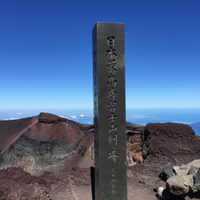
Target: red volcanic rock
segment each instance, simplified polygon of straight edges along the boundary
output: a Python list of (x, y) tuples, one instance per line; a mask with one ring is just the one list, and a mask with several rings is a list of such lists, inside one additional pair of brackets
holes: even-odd
[[(39, 176), (38, 177), (30, 175), (19, 168), (13, 167), (7, 168), (9, 169), (0, 170), (0, 200), (10, 199), (14, 200), (31, 199), (40, 200), (92, 200), (92, 193), (91, 172), (90, 168), (85, 169), (76, 167), (71, 167), (73, 168), (63, 170), (63, 171), (56, 175), (52, 172), (46, 172)], [(144, 187), (144, 185), (139, 185), (134, 182), (136, 176), (132, 176), (132, 171), (129, 167), (128, 172), (128, 189), (127, 191), (128, 195), (128, 199), (153, 200), (157, 200), (153, 192)]]
[(137, 162), (138, 163), (143, 163), (143, 161), (142, 152), (138, 152), (140, 153), (134, 153), (133, 156), (133, 161)]
[[(79, 200), (92, 200), (90, 171), (89, 167), (94, 165), (94, 149), (93, 144), (94, 140), (93, 125), (83, 125), (54, 115), (42, 113), (38, 116), (20, 120), (9, 121), (4, 124), (0, 121), (0, 133), (4, 138), (8, 148), (7, 150), (0, 152), (0, 165), (3, 163), (6, 169), (0, 170), (0, 199), (40, 199), (57, 200), (62, 199)], [(200, 140), (195, 136), (193, 131), (189, 126), (182, 124), (164, 123), (166, 124), (147, 124), (143, 132), (143, 127), (127, 123), (127, 152), (133, 160), (139, 163), (127, 169), (128, 199), (153, 200), (157, 199), (153, 190), (158, 186), (164, 186), (159, 180), (158, 175), (163, 166), (170, 162), (174, 165), (180, 165), (200, 157)], [(38, 176), (33, 176), (19, 168), (13, 167), (7, 168), (13, 163), (28, 171), (34, 172)], [(142, 164), (142, 156), (141, 154), (142, 150), (145, 161)], [(8, 133), (8, 137), (1, 132), (3, 130)], [(1, 148), (5, 148), (3, 141)], [(142, 142), (139, 141), (142, 137)], [(79, 168), (71, 166), (78, 166)]]
[(65, 118), (59, 117), (55, 115), (48, 113), (40, 113), (40, 115), (38, 116), (21, 119), (15, 120), (4, 121), (0, 121), (0, 150), (6, 150), (23, 134), (33, 139), (40, 141), (45, 141), (64, 140), (67, 142), (71, 143), (72, 142), (76, 142), (80, 140), (84, 134), (85, 130), (81, 131), (81, 125)]
[(32, 127), (33, 125), (37, 123), (38, 119), (38, 118), (36, 115), (35, 117), (31, 117), (18, 120), (14, 120), (0, 121), (0, 139), (1, 137), (0, 144), (0, 150), (4, 150), (8, 149), (11, 145), (13, 143), (26, 131)]
[(60, 121), (67, 121), (67, 119), (65, 118), (60, 117), (56, 115), (48, 113), (44, 113), (42, 111), (38, 117), (38, 121), (40, 122), (47, 123), (58, 123)]
[[(32, 174), (33, 175), (39, 175), (46, 170), (53, 171), (57, 171), (64, 167), (64, 163), (67, 159), (71, 157), (71, 154), (75, 154), (76, 150), (80, 143), (85, 149), (81, 153), (82, 157), (86, 154), (86, 147), (89, 148), (88, 144), (84, 144), (81, 140), (89, 134), (92, 134), (91, 128), (92, 129), (91, 125), (87, 127), (67, 119), (59, 117), (55, 115), (48, 113), (40, 113), (40, 115), (34, 117), (23, 119), (7, 121), (0, 121), (0, 134), (3, 140), (0, 140), (0, 160), (0, 169), (5, 169), (11, 166), (22, 167), (23, 170)], [(75, 161), (76, 156), (74, 156), (73, 162), (68, 163), (77, 163), (77, 160)], [(86, 163), (90, 164), (92, 160), (89, 155), (90, 160)], [(72, 165), (66, 164), (70, 167)]]
[(200, 142), (191, 127), (185, 124), (173, 123), (148, 123), (145, 128), (143, 138), (143, 158), (148, 162), (153, 162), (162, 163), (165, 165), (170, 162), (174, 165), (179, 165), (193, 161), (195, 159), (200, 159)]
[(142, 144), (141, 141), (141, 137), (143, 134), (143, 132), (144, 126), (136, 124), (134, 124), (127, 122), (126, 125), (126, 144), (127, 158), (128, 166), (132, 166), (137, 163), (141, 163), (143, 162), (142, 151), (142, 147), (141, 149)]
[(52, 172), (46, 172), (41, 175), (37, 177), (36, 176), (32, 176), (28, 173), (24, 172), (21, 168), (11, 167), (7, 169), (0, 170), (0, 200), (9, 199), (17, 200), (24, 199), (48, 200), (71, 199), (71, 200), (76, 199), (80, 199), (85, 200), (92, 199), (91, 188), (90, 169), (80, 169), (76, 167), (68, 169), (63, 170), (60, 174), (56, 175)]
[(82, 137), (84, 134), (83, 132), (78, 125), (78, 124), (70, 120), (63, 118), (58, 117), (58, 116), (47, 113), (41, 113), (38, 118), (38, 122), (36, 123), (29, 129), (25, 132), (25, 135), (33, 139), (41, 141), (50, 142), (56, 140), (65, 140), (65, 141), (70, 143), (74, 142), (78, 142)]

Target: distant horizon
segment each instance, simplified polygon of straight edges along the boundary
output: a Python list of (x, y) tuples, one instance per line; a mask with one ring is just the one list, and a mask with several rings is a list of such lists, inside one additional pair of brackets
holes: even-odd
[[(57, 107), (53, 108), (53, 107), (51, 108), (0, 108), (0, 110), (45, 110), (52, 109), (50, 110), (54, 109), (61, 110), (63, 109), (68, 110), (91, 110), (94, 108), (55, 108)], [(126, 109), (196, 109), (200, 109), (200, 107), (130, 107), (132, 108), (128, 107), (128, 108), (126, 106)]]
[[(142, 109), (136, 108), (126, 108), (126, 121), (133, 123), (144, 125), (148, 123), (159, 123), (172, 122), (177, 123), (192, 124), (200, 122), (200, 108), (183, 108), (185, 109), (177, 108), (151, 108), (147, 109), (143, 108)], [(3, 109), (5, 110), (0, 109), (0, 121), (9, 120), (13, 120), (25, 118), (34, 116), (38, 116), (41, 112), (45, 112), (57, 115), (57, 116), (64, 117), (68, 119), (79, 123), (88, 124), (93, 124), (93, 109), (76, 109), (70, 108), (72, 109)]]

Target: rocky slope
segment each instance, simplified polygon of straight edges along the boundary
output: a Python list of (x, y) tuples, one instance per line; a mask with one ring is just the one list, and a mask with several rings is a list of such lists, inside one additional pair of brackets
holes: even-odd
[(11, 166), (21, 167), (24, 171), (28, 172), (33, 175), (39, 175), (46, 171), (55, 171), (61, 168), (68, 157), (75, 152), (81, 141), (90, 131), (91, 126), (86, 126), (76, 123), (65, 118), (62, 118), (52, 114), (46, 113), (40, 113), (40, 115), (33, 117), (19, 120), (7, 121), (0, 121), (0, 136), (1, 140), (0, 145), (0, 169), (5, 169)]
[[(79, 200), (92, 200), (91, 176), (93, 169), (89, 167), (94, 165), (93, 141), (94, 141), (93, 125), (84, 125), (50, 114), (41, 113), (39, 116), (24, 119), (12, 122), (9, 121), (5, 123), (0, 121), (0, 137), (4, 139), (0, 143), (1, 152), (0, 157), (0, 166), (3, 170), (0, 170), (0, 199), (48, 199), (56, 200), (60, 199)], [(170, 123), (160, 124), (147, 124), (145, 127), (129, 123), (127, 123), (127, 160), (129, 165), (127, 169), (128, 199), (152, 200), (156, 200), (154, 189), (165, 185), (165, 182), (159, 179), (158, 175), (161, 169), (169, 162), (175, 165), (181, 165), (200, 158), (200, 141), (189, 126), (182, 124), (174, 124)], [(170, 199), (179, 199), (184, 198), (171, 195)], [(191, 197), (187, 196), (183, 199), (191, 199)]]
[(165, 164), (169, 162), (175, 165), (180, 165), (187, 161), (190, 162), (195, 159), (200, 159), (200, 142), (198, 138), (191, 127), (185, 124), (173, 123), (153, 123), (155, 124), (148, 123), (145, 128), (143, 138), (142, 137), (143, 143), (143, 157), (146, 161), (144, 162), (154, 162), (154, 163), (159, 161), (159, 163)]

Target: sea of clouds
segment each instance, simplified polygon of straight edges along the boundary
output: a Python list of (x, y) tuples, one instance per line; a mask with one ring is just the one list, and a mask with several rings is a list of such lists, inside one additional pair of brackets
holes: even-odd
[[(145, 125), (148, 123), (155, 123), (159, 122), (162, 123), (167, 122), (171, 122), (189, 124), (200, 122), (200, 109), (127, 109), (126, 112), (126, 121), (133, 123)], [(86, 124), (92, 124), (93, 122), (93, 110), (91, 109), (43, 109), (45, 110), (40, 109), (36, 109), (30, 110), (32, 109), (28, 110), (0, 110), (0, 120), (12, 120), (24, 118), (39, 115), (40, 112), (46, 112), (58, 115), (59, 116), (81, 123)]]

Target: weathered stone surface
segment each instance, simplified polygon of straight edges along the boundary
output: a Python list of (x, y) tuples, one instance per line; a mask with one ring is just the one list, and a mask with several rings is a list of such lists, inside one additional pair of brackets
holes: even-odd
[(200, 167), (199, 169), (194, 176), (194, 185), (197, 189), (198, 190), (200, 191)]
[(190, 162), (196, 159), (200, 159), (200, 140), (197, 140), (194, 132), (190, 126), (184, 124), (174, 123), (154, 123), (156, 124), (148, 123), (145, 128), (143, 138), (143, 157), (146, 162), (154, 162), (158, 161), (164, 165), (169, 162), (173, 165), (182, 165), (185, 161)]
[[(200, 184), (200, 177), (198, 177), (198, 171), (200, 168), (200, 160), (197, 159), (187, 164), (181, 165), (180, 167), (178, 166), (174, 166), (173, 169), (174, 173), (175, 171), (175, 176), (173, 180), (177, 180), (182, 179), (182, 183), (186, 186), (190, 188), (191, 192), (196, 193), (198, 188), (197, 189), (199, 182)], [(195, 184), (196, 181), (196, 186)]]
[(196, 166), (191, 165), (188, 171), (188, 175), (192, 175), (193, 173), (193, 175), (197, 172), (200, 167), (200, 164), (198, 167)]
[(115, 199), (116, 200), (126, 200), (127, 198), (126, 149), (126, 131), (125, 108), (125, 65), (124, 42), (124, 24), (120, 23), (97, 22), (92, 32), (93, 56), (94, 98), (94, 113), (95, 153), (95, 200)]
[(168, 164), (164, 166), (164, 167), (159, 174), (159, 178), (160, 178), (164, 181), (166, 181), (169, 177), (173, 176), (173, 165), (170, 163), (168, 163)]
[(173, 176), (168, 179), (167, 178), (166, 185), (167, 190), (173, 194), (178, 195), (180, 195), (188, 193), (190, 190), (190, 186), (194, 185), (193, 184), (193, 176), (191, 175), (187, 175), (183, 176)]
[(190, 166), (184, 165), (180, 165), (182, 166), (174, 166), (173, 169), (175, 173), (175, 175), (180, 175), (178, 176), (187, 175), (188, 174)]
[(179, 175), (180, 176), (185, 175), (189, 175), (193, 174), (193, 175), (197, 172), (200, 167), (200, 159), (195, 159), (195, 160), (187, 164), (184, 164), (180, 166), (174, 166), (173, 169), (175, 173), (175, 175)]

